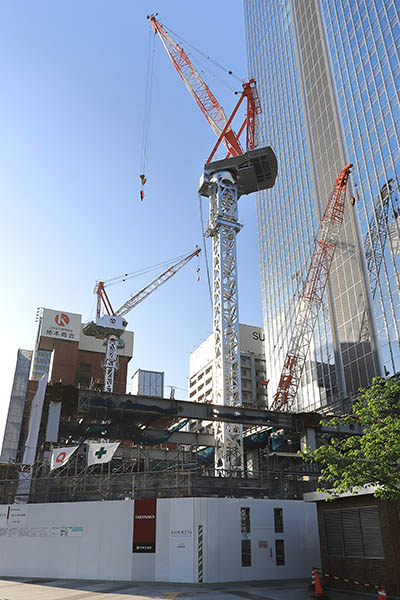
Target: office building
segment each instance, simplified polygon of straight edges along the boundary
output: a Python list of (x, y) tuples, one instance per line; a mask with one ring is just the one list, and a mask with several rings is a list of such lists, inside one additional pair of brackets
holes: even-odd
[(279, 171), (275, 186), (258, 197), (258, 221), (267, 369), (272, 395), (276, 389), (293, 327), (295, 310), (321, 217), (337, 176), (346, 164), (354, 163), (348, 191), (355, 198), (354, 205), (346, 203), (345, 216), (326, 292), (295, 404), (294, 410), (311, 410), (326, 407), (343, 407), (343, 401), (371, 382), (373, 376), (400, 373), (400, 301), (399, 297), (400, 279), (398, 181), (400, 177), (400, 4), (393, 0), (244, 0), (248, 53), (249, 75), (256, 78), (263, 109), (260, 124), (260, 144), (269, 143), (277, 154)]
[[(241, 324), (239, 326), (241, 357), (241, 375), (242, 403), (245, 407), (261, 409), (267, 407), (267, 385), (264, 349), (264, 333), (262, 328)], [(214, 341), (212, 333), (195, 351), (191, 353), (190, 360), (189, 401), (213, 403), (213, 375)]]

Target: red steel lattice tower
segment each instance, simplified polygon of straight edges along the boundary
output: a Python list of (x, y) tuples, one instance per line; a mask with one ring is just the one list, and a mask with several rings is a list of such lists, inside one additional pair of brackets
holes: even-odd
[(340, 229), (343, 222), (346, 190), (349, 175), (352, 164), (348, 164), (337, 177), (335, 185), (322, 218), (318, 234), (314, 244), (314, 248), (297, 310), (294, 328), (285, 359), (277, 390), (270, 410), (287, 411), (292, 407), (299, 386), (307, 355), (318, 316), (338, 240)]

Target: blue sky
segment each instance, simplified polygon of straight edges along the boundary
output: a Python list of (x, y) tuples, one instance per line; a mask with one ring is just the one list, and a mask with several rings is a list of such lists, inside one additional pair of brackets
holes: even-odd
[[(94, 280), (107, 278), (134, 271), (192, 251), (202, 241), (197, 185), (203, 166), (216, 138), (179, 78), (160, 43), (156, 40), (152, 113), (145, 201), (139, 201), (139, 180), (149, 28), (146, 14), (158, 11), (160, 21), (243, 78), (247, 75), (243, 9), (241, 0), (148, 2), (136, 0), (63, 0), (16, 0), (0, 3), (0, 68), (2, 75), (0, 132), (1, 272), (1, 370), (0, 437), (6, 416), (18, 348), (32, 349), (35, 341), (35, 315), (37, 306), (80, 313), (87, 319), (94, 317)], [(165, 371), (165, 384), (178, 386), (177, 397), (186, 398), (190, 353), (212, 330), (212, 316), (203, 252), (200, 283), (196, 282), (196, 259), (127, 316), (130, 328), (135, 332), (135, 346), (130, 373), (139, 368)], [(238, 238), (240, 322), (262, 325), (258, 262), (255, 196), (241, 198), (239, 212), (244, 228)], [(149, 280), (135, 280), (110, 288), (111, 301), (118, 306)], [(229, 115), (237, 98), (212, 78), (208, 82)]]

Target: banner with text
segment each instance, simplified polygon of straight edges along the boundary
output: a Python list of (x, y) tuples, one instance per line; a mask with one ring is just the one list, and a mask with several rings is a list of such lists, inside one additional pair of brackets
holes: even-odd
[(134, 502), (134, 516), (133, 539), (133, 552), (142, 553), (155, 553), (156, 531), (156, 499), (136, 499)]

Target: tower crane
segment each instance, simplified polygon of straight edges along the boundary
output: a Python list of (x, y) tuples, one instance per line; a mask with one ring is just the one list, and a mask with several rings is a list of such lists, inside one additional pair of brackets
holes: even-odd
[[(213, 268), (213, 324), (215, 355), (214, 359), (213, 386), (214, 403), (235, 407), (241, 406), (240, 353), (236, 251), (236, 236), (242, 226), (238, 220), (238, 200), (241, 195), (273, 187), (276, 178), (277, 160), (271, 147), (257, 148), (256, 116), (262, 112), (254, 78), (245, 82), (238, 101), (231, 115), (227, 119), (221, 106), (183, 49), (154, 15), (148, 17), (154, 33), (158, 35), (176, 70), (218, 138), (205, 165), (199, 188), (199, 194), (209, 198), (209, 222), (206, 234), (212, 238)], [(242, 475), (244, 469), (242, 424), (216, 423), (215, 438), (215, 466), (221, 475), (230, 474)], [(232, 128), (232, 123), (244, 99), (247, 104), (246, 115), (237, 133)], [(212, 161), (221, 143), (225, 145), (227, 154), (224, 160)], [(239, 139), (246, 128), (246, 151), (244, 152)]]
[(340, 229), (343, 222), (346, 190), (349, 175), (352, 164), (348, 164), (340, 173), (336, 179), (335, 184), (321, 221), (300, 299), (294, 327), (278, 385), (271, 408), (278, 411), (290, 410), (297, 393), (313, 333), (318, 317), (318, 313), (323, 301), (323, 297), (339, 236)]
[[(123, 318), (126, 314), (143, 301), (158, 288), (165, 283), (172, 277), (194, 257), (199, 255), (202, 249), (197, 248), (192, 252), (167, 269), (141, 290), (131, 297), (115, 311), (112, 306), (110, 300), (106, 291), (107, 283), (115, 283), (116, 281), (125, 279), (126, 275), (112, 279), (108, 282), (102, 281), (97, 281), (94, 289), (97, 299), (96, 321), (87, 323), (83, 329), (84, 334), (106, 340), (106, 354), (104, 362), (105, 373), (104, 388), (104, 392), (112, 392), (113, 388), (115, 372), (118, 370), (118, 342), (127, 325), (127, 321)], [(102, 304), (106, 313), (101, 317), (101, 310)]]

